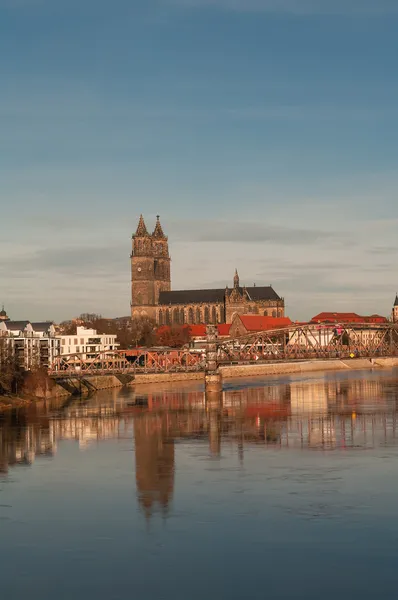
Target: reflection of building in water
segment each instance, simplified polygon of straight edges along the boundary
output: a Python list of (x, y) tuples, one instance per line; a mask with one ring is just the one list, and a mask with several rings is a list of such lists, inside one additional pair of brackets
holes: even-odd
[(290, 386), (285, 384), (280, 384), (278, 385), (266, 385), (247, 388), (226, 390), (223, 394), (223, 404), (225, 408), (241, 406), (262, 406), (274, 403), (274, 405), (288, 402), (290, 397)]
[(173, 494), (174, 484), (174, 462), (175, 458), (174, 445), (174, 440), (168, 436), (164, 418), (153, 415), (148, 415), (134, 419), (134, 426), (136, 472), (136, 482), (139, 501), (147, 517), (158, 509), (166, 513)]
[(292, 382), (290, 386), (291, 409), (292, 415), (310, 413), (315, 412), (319, 414), (328, 412), (328, 388), (326, 383), (323, 379), (322, 381), (310, 382)]
[(298, 414), (325, 414), (329, 411), (333, 410), (343, 410), (350, 411), (353, 406), (361, 407), (361, 411), (368, 409), (374, 410), (374, 404), (385, 405), (386, 396), (383, 392), (383, 387), (381, 379), (353, 379), (351, 380), (329, 380), (297, 382), (292, 382), (290, 386), (291, 394), (291, 410), (293, 415)]
[(108, 439), (125, 438), (131, 440), (135, 433), (137, 489), (141, 503), (147, 515), (159, 508), (166, 509), (173, 494), (174, 476), (174, 440), (203, 440), (213, 455), (219, 455), (226, 443), (236, 444), (239, 455), (242, 459), (244, 446), (251, 444), (269, 444), (295, 448), (367, 447), (396, 441), (396, 409), (398, 397), (397, 380), (392, 377), (373, 375), (355, 378), (351, 374), (349, 379), (329, 377), (323, 381), (317, 378), (283, 384), (270, 381), (267, 385), (223, 391), (221, 409), (205, 406), (205, 393), (194, 386), (161, 390), (153, 388), (148, 393), (135, 391), (135, 398), (142, 401), (140, 406), (117, 401), (104, 405), (95, 397), (85, 405), (69, 405), (50, 419), (47, 406), (41, 410), (36, 405), (28, 410), (5, 414), (0, 425), (0, 471), (7, 472), (9, 465), (30, 464), (37, 455), (53, 455), (59, 440), (74, 440), (83, 449), (90, 443)]
[(104, 414), (102, 418), (85, 416), (73, 416), (63, 419), (55, 419), (50, 422), (51, 429), (53, 430), (54, 439), (61, 440), (73, 440), (78, 442), (80, 449), (84, 449), (91, 443), (107, 439), (115, 439), (119, 437), (120, 418), (114, 417), (106, 417)]
[(396, 413), (388, 413), (358, 414), (354, 412), (349, 415), (330, 414), (323, 416), (293, 417), (288, 420), (287, 428), (281, 437), (281, 445), (293, 448), (297, 447), (324, 448), (343, 448), (347, 447), (366, 448), (391, 443), (397, 440), (396, 431)]
[(26, 465), (32, 464), (37, 456), (52, 456), (56, 449), (56, 445), (55, 438), (49, 426), (48, 420), (44, 420), (40, 422), (28, 423), (23, 418), (19, 421), (15, 422), (13, 415), (10, 414), (7, 420), (0, 428), (0, 473), (7, 473), (9, 466)]

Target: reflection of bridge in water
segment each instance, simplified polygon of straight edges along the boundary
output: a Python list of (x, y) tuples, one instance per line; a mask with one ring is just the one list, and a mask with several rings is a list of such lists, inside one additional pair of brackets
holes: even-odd
[(148, 516), (155, 510), (166, 511), (174, 490), (174, 465), (178, 457), (175, 442), (206, 445), (211, 456), (219, 456), (225, 443), (226, 448), (235, 447), (240, 461), (244, 461), (244, 453), (252, 448), (288, 448), (296, 450), (310, 449), (367, 448), (397, 443), (396, 418), (398, 391), (397, 381), (388, 376), (370, 376), (366, 379), (322, 379), (282, 383), (269, 381), (265, 386), (223, 391), (218, 405), (207, 405), (204, 393), (193, 388), (189, 390), (179, 387), (161, 391), (151, 386), (143, 386), (142, 392), (136, 391), (125, 401), (118, 390), (109, 390), (106, 394), (98, 395), (83, 405), (77, 402), (64, 408), (37, 405), (18, 413), (6, 413), (0, 425), (0, 471), (7, 472), (9, 466), (32, 463), (36, 457), (51, 457), (55, 455), (59, 441), (66, 440), (77, 442), (82, 450), (91, 444), (110, 439), (134, 439), (137, 493), (143, 510)]

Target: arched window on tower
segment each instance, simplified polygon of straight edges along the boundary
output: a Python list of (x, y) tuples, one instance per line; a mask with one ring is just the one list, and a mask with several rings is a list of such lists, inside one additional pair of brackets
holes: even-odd
[(188, 311), (188, 324), (193, 324), (194, 322), (194, 312), (191, 306)]
[(264, 316), (268, 317), (266, 316), (268, 316), (268, 312), (266, 309), (264, 312)]
[(213, 306), (212, 309), (212, 322), (213, 324), (217, 324), (217, 311), (215, 306)]
[(180, 324), (183, 325), (185, 321), (184, 309), (182, 307), (180, 310)]
[(274, 317), (274, 319), (277, 315), (277, 314), (276, 310), (273, 310), (272, 313), (272, 317)]
[(205, 324), (209, 324), (210, 322), (210, 311), (208, 306), (206, 306), (204, 310), (204, 322)]
[(199, 306), (196, 310), (196, 323), (199, 324), (201, 323), (201, 312)]
[(178, 308), (174, 308), (173, 311), (173, 324), (179, 324), (180, 322), (180, 312)]

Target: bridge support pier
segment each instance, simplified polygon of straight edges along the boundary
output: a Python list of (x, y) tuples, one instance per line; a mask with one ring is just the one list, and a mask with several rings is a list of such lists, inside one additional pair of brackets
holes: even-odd
[(218, 334), (216, 325), (207, 325), (206, 332), (206, 354), (205, 377), (205, 386), (206, 398), (208, 394), (220, 394), (222, 391), (222, 377), (219, 371), (217, 361), (217, 340)]

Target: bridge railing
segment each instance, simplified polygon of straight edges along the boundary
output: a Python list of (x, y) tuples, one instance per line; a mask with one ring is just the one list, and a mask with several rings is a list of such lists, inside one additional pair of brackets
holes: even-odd
[(123, 350), (113, 351), (104, 351), (88, 358), (85, 354), (78, 353), (58, 356), (49, 368), (49, 375), (55, 378), (65, 376), (70, 376), (120, 374), (151, 373), (161, 373), (185, 371), (196, 371), (204, 369), (204, 356), (198, 353), (193, 353), (188, 350), (162, 350), (138, 349), (134, 351), (127, 351)]
[(217, 343), (217, 361), (219, 365), (225, 364), (264, 361), (279, 361), (307, 359), (320, 359), (387, 356), (398, 356), (398, 330), (396, 325), (391, 323), (385, 324), (355, 323), (351, 324), (315, 324), (297, 325), (286, 328), (257, 332)]

